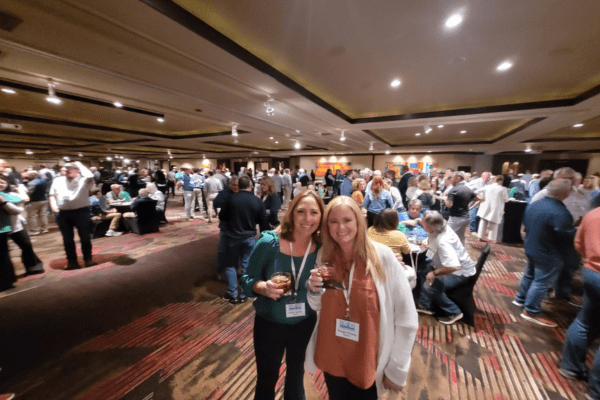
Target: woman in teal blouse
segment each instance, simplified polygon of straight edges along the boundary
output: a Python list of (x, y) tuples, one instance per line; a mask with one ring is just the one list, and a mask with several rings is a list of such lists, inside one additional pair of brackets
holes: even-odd
[[(269, 400), (275, 398), (275, 388), (284, 351), (286, 355), (286, 373), (284, 395), (284, 400), (305, 400), (303, 383), (305, 351), (316, 322), (316, 313), (307, 305), (305, 284), (310, 275), (310, 270), (315, 268), (316, 256), (320, 246), (320, 230), (324, 206), (320, 197), (313, 191), (305, 190), (295, 197), (281, 223), (276, 230), (263, 232), (252, 253), (246, 273), (242, 279), (242, 289), (247, 297), (256, 297), (253, 304), (256, 310), (254, 330), (254, 345), (257, 368), (257, 379), (255, 400)], [(291, 295), (283, 296), (284, 292), (270, 279), (274, 272), (287, 272), (292, 276)]]

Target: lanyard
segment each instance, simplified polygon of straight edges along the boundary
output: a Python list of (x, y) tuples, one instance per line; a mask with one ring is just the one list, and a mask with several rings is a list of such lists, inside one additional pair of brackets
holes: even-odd
[(342, 284), (344, 289), (343, 290), (344, 295), (347, 305), (345, 318), (350, 321), (350, 313), (349, 315), (350, 307), (350, 295), (355, 267), (355, 262), (353, 262), (351, 268), (349, 278), (348, 288), (346, 289), (345, 283), (343, 281)]
[(298, 277), (300, 277), (303, 271), (309, 253), (312, 246), (312, 239), (311, 239), (307, 248), (298, 273), (296, 273), (296, 269), (293, 255), (293, 251), (292, 242), (289, 242), (290, 244), (291, 269), (294, 280), (295, 286), (294, 297), (296, 297), (299, 286), (299, 281)]

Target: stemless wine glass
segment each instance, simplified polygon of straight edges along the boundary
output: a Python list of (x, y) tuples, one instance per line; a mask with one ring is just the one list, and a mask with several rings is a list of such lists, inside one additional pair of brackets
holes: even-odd
[(323, 280), (323, 288), (328, 289), (332, 289), (336, 288), (334, 276), (334, 270), (333, 266), (329, 263), (324, 263), (318, 267), (318, 272)]
[(283, 296), (289, 296), (292, 294), (291, 285), (291, 274), (287, 272), (274, 272), (271, 276), (270, 280), (278, 286), (276, 288), (284, 290)]

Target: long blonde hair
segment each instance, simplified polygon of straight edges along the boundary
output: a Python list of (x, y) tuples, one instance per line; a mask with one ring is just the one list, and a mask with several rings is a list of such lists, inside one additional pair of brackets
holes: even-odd
[(322, 249), (321, 261), (330, 262), (340, 265), (343, 258), (342, 250), (339, 245), (332, 237), (329, 231), (328, 222), (330, 214), (334, 208), (341, 206), (349, 207), (355, 215), (357, 223), (357, 233), (353, 247), (354, 251), (352, 258), (363, 261), (366, 265), (366, 272), (373, 277), (385, 282), (386, 278), (385, 271), (374, 246), (367, 235), (367, 227), (365, 219), (360, 209), (356, 203), (351, 197), (343, 196), (336, 196), (328, 205), (325, 211), (321, 227)]

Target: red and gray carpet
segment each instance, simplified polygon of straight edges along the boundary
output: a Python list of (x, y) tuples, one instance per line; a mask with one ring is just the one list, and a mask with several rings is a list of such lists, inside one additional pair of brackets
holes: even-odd
[[(158, 233), (141, 236), (130, 234), (93, 240), (95, 267), (74, 271), (62, 271), (66, 264), (60, 235), (54, 228), (50, 234), (33, 237), (34, 247), (47, 268), (46, 274), (20, 279), (15, 289), (0, 293), (0, 393), (16, 393), (15, 399), (77, 399), (102, 400), (173, 399), (182, 400), (253, 399), (255, 368), (252, 343), (253, 309), (250, 303), (234, 306), (221, 299), (226, 284), (217, 280), (215, 273), (218, 227), (203, 221), (184, 222), (180, 198), (170, 202), (169, 223)], [(523, 248), (494, 245), (474, 294), (479, 311), (474, 328), (461, 324), (445, 326), (428, 316), (421, 316), (408, 385), (402, 393), (387, 398), (428, 400), (447, 399), (491, 400), (584, 399), (585, 383), (566, 380), (556, 372), (566, 331), (577, 310), (567, 304), (553, 303), (544, 306), (560, 326), (554, 329), (543, 328), (522, 320), (519, 316), (521, 310), (511, 304), (525, 264)], [(305, 384), (308, 399), (326, 399), (323, 377), (306, 375)], [(469, 241), (468, 248), (475, 259), (484, 243)], [(18, 273), (23, 272), (16, 249), (10, 251)], [(277, 398), (282, 398), (282, 381), (278, 381)]]

